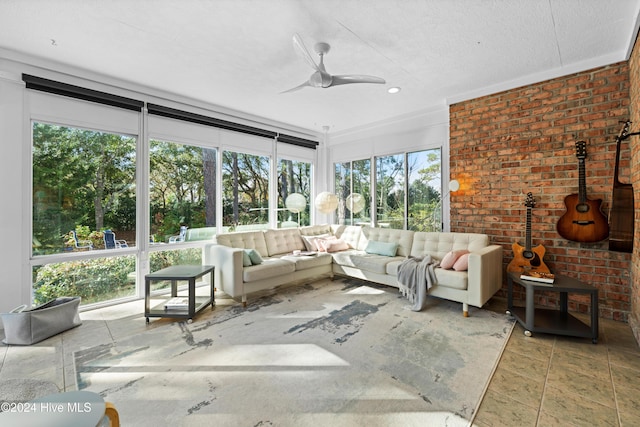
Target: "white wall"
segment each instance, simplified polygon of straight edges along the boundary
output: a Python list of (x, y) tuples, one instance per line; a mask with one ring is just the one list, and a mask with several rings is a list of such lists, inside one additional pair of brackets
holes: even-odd
[(23, 211), (26, 201), (24, 191), (24, 166), (22, 162), (24, 155), (25, 128), (23, 118), (24, 108), (24, 86), (20, 75), (2, 69), (0, 61), (0, 158), (3, 160), (0, 167), (0, 239), (0, 312), (6, 312), (22, 304), (30, 301), (30, 286), (31, 282), (29, 262), (30, 242), (23, 237), (28, 234), (30, 214)]

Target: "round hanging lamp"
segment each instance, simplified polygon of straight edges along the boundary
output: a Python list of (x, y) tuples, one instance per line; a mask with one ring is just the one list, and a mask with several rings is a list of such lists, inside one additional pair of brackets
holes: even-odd
[(361, 212), (365, 206), (365, 200), (363, 196), (358, 193), (353, 193), (346, 197), (346, 205), (349, 210), (354, 214)]
[(327, 214), (333, 212), (337, 208), (338, 204), (338, 199), (336, 195), (328, 192), (321, 192), (316, 196), (315, 203), (316, 208), (319, 212)]
[(299, 213), (305, 210), (307, 204), (306, 199), (302, 194), (298, 193), (292, 193), (286, 198), (285, 203), (286, 208), (290, 211), (294, 213)]

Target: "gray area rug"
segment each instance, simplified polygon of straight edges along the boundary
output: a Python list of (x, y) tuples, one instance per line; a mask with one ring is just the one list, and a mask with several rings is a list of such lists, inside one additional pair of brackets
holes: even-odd
[(78, 389), (95, 391), (117, 406), (123, 426), (190, 426), (207, 425), (230, 426), (445, 426), (468, 425), (476, 410), (513, 326), (513, 321), (503, 314), (472, 308), (471, 317), (463, 318), (460, 304), (429, 297), (425, 311), (415, 312), (408, 310), (408, 301), (400, 296), (397, 289), (354, 281), (337, 281), (285, 288), (252, 301), (246, 309), (236, 305), (206, 310), (190, 324), (181, 321), (167, 322), (119, 342), (97, 346), (74, 353)]
[(59, 393), (60, 391), (56, 385), (50, 381), (24, 378), (17, 378), (13, 379), (6, 379), (0, 380), (0, 402), (27, 402), (37, 398), (55, 393)]

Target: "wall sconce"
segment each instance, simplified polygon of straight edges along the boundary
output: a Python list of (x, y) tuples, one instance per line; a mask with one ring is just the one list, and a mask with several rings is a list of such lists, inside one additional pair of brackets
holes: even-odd
[(320, 192), (316, 197), (315, 202), (315, 206), (318, 211), (322, 213), (328, 214), (332, 212), (337, 209), (338, 203), (338, 198), (335, 194), (327, 192)]
[(460, 189), (460, 185), (459, 181), (454, 179), (449, 182), (449, 192), (456, 192)]

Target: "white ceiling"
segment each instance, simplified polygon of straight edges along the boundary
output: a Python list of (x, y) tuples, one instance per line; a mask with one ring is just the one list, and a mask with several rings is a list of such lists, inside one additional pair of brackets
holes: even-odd
[[(227, 0), (0, 0), (0, 48), (8, 55), (35, 57), (70, 66), (220, 106), (223, 111), (239, 111), (316, 133), (339, 133), (376, 123), (413, 116), (449, 103), (628, 59), (637, 29), (640, 0)], [(315, 42), (323, 41), (332, 45), (324, 63), (331, 74), (367, 74), (385, 78), (386, 84), (352, 84), (324, 89), (306, 88), (296, 92), (279, 94), (305, 81), (314, 70), (295, 53), (291, 39), (295, 32), (301, 35), (311, 53)], [(386, 92), (390, 86), (401, 86), (401, 92), (392, 96)]]

